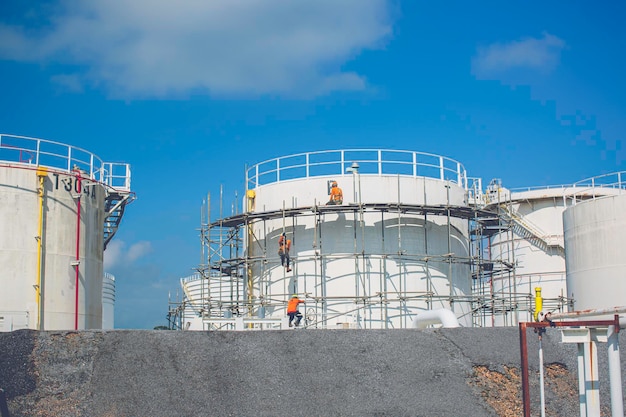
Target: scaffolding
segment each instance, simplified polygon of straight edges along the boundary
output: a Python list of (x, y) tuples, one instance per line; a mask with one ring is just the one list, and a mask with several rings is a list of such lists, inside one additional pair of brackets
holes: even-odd
[[(270, 307), (281, 307), (296, 288), (285, 288), (282, 293), (268, 295), (262, 292), (268, 276), (262, 272), (259, 276), (251, 276), (253, 266), (262, 271), (266, 265), (276, 262), (273, 247), (269, 249), (267, 239), (259, 239), (251, 233), (253, 223), (282, 219), (295, 227), (299, 218), (310, 217), (315, 219), (317, 241), (312, 244), (314, 248), (322, 243), (324, 237), (321, 226), (327, 215), (340, 213), (349, 214), (355, 219), (372, 212), (380, 216), (383, 231), (387, 222), (396, 222), (399, 216), (408, 213), (422, 216), (425, 222), (432, 216), (444, 216), (450, 226), (450, 218), (465, 219), (470, 233), (470, 256), (459, 256), (450, 252), (439, 254), (411, 252), (410, 248), (402, 248), (382, 254), (382, 258), (399, 261), (419, 261), (450, 266), (455, 263), (468, 264), (471, 272), (472, 292), (464, 295), (436, 294), (428, 286), (425, 292), (412, 293), (396, 289), (353, 297), (354, 310), (347, 314), (359, 314), (360, 310), (375, 306), (382, 309), (393, 301), (422, 300), (429, 308), (437, 301), (445, 300), (451, 303), (468, 303), (471, 307), (471, 324), (476, 327), (492, 327), (497, 315), (506, 325), (515, 325), (520, 319), (519, 312), (533, 313), (533, 294), (517, 293), (515, 289), (515, 264), (513, 242), (515, 223), (505, 205), (496, 205), (496, 210), (486, 209), (480, 204), (468, 206), (436, 206), (397, 204), (363, 204), (336, 206), (318, 206), (236, 214), (210, 222), (207, 216), (200, 229), (203, 261), (198, 267), (196, 278), (207, 283), (201, 287), (200, 297), (183, 297), (182, 301), (172, 302), (168, 316), (172, 328), (183, 328), (185, 310), (189, 314), (189, 303), (195, 304), (193, 311), (203, 319), (211, 330), (234, 329), (235, 317), (259, 318), (259, 326), (249, 324), (248, 328), (270, 328), (263, 313)], [(331, 317), (322, 315), (323, 305), (334, 295), (307, 292), (308, 288), (298, 288), (315, 302), (313, 307), (307, 306), (305, 317), (307, 327), (322, 328)], [(371, 279), (364, 265), (373, 254), (356, 252), (349, 255), (354, 261), (356, 278), (364, 282)], [(503, 256), (493, 259), (490, 254), (490, 241), (495, 233), (504, 233), (511, 238), (505, 239), (512, 248), (501, 252)], [(494, 278), (510, 280), (509, 291), (501, 293), (493, 291)], [(545, 299), (546, 309), (561, 311), (566, 301), (561, 299)], [(242, 244), (248, 239), (250, 245), (258, 245), (263, 256), (249, 256)], [(355, 221), (356, 227), (353, 236), (355, 247), (359, 246), (357, 240), (362, 239), (364, 222)], [(316, 251), (309, 257), (322, 266), (325, 256)], [(251, 292), (255, 286), (261, 289), (259, 295)], [(303, 262), (303, 257), (293, 257), (294, 262)], [(210, 213), (210, 197), (205, 211)], [(409, 327), (411, 321), (405, 321), (405, 327)]]
[[(228, 217), (223, 215), (223, 194), (220, 190), (218, 219), (212, 222), (210, 194), (202, 208), (200, 235), (202, 256), (194, 280), (200, 283), (197, 293), (171, 302), (168, 317), (172, 328), (184, 328), (185, 314), (201, 318), (207, 330), (235, 329), (237, 318), (244, 318), (248, 329), (280, 328), (281, 322), (266, 318), (267, 312), (283, 307), (292, 292), (305, 294), (308, 300), (305, 316), (306, 327), (327, 328), (329, 321), (337, 319), (337, 314), (328, 311), (328, 305), (342, 298), (354, 308), (341, 314), (355, 318), (346, 322), (366, 323), (358, 320), (375, 308), (385, 323), (390, 306), (419, 302), (426, 309), (437, 308), (437, 303), (462, 304), (469, 306), (463, 317), (473, 327), (511, 326), (531, 318), (534, 311), (532, 291), (518, 289), (516, 246), (523, 241), (550, 255), (564, 256), (563, 244), (550, 238), (515, 209), (510, 192), (506, 193), (498, 180), (492, 181), (483, 194), (481, 179), (468, 179), (459, 164), (447, 168), (445, 158), (435, 156), (435, 162), (420, 163), (421, 154), (411, 152), (408, 161), (393, 160), (392, 164), (401, 164), (399, 171), (408, 166), (403, 175), (409, 177), (423, 176), (426, 169), (433, 169), (431, 177), (450, 190), (450, 183), (456, 183), (466, 191), (463, 203), (452, 204), (448, 195), (447, 204), (428, 205), (424, 194), (423, 204), (400, 204), (400, 173), (398, 177), (397, 203), (362, 203), (360, 178), (353, 174), (354, 201), (339, 206), (313, 205), (301, 206), (293, 197), (289, 208), (284, 200), (281, 208), (266, 209), (265, 205), (251, 203), (257, 187), (300, 178), (335, 175), (328, 167), (338, 163), (339, 172), (357, 172), (370, 164), (374, 175), (386, 175), (383, 151), (376, 151), (375, 159), (352, 162), (343, 151), (337, 151), (338, 161), (317, 163), (326, 170), (314, 174), (313, 154), (290, 156), (257, 164), (248, 170), (246, 179), (247, 189), (243, 213), (236, 213), (234, 204)], [(267, 224), (281, 224), (294, 232), (294, 241), (298, 239), (297, 231), (305, 223), (314, 230), (310, 249), (291, 257), (295, 263), (309, 262), (315, 266), (309, 277), (284, 280), (279, 292), (270, 272), (279, 262), (267, 233)], [(381, 280), (379, 271), (386, 271), (387, 262), (422, 264), (426, 275), (424, 291), (409, 291), (405, 285), (390, 289), (381, 284), (376, 292), (361, 291), (369, 282)], [(425, 230), (420, 250), (402, 244), (403, 216), (409, 215), (425, 224), (438, 218), (447, 230), (448, 247), (436, 253), (429, 245), (429, 237)], [(337, 260), (353, 262), (354, 285), (357, 290), (350, 296), (325, 292), (324, 264)], [(353, 250), (349, 253), (323, 253), (329, 220), (340, 214), (350, 223)], [(467, 265), (470, 290), (463, 294), (455, 293), (451, 284), (449, 292), (434, 291), (430, 274), (432, 267), (448, 270), (447, 277), (452, 285), (450, 271), (456, 265)], [(366, 249), (364, 217), (379, 217), (382, 251), (373, 254)], [(468, 253), (459, 255), (450, 249), (457, 221), (466, 222)], [(544, 309), (557, 312), (567, 311), (572, 301), (562, 294), (557, 297), (544, 299)], [(385, 239), (386, 225), (397, 225), (397, 243)], [(304, 162), (287, 167), (288, 159), (301, 156)], [(404, 317), (400, 327), (410, 327), (410, 317)], [(270, 168), (264, 172), (260, 167), (270, 162)], [(377, 263), (378, 272), (370, 270), (372, 263)], [(492, 250), (495, 241), (499, 245), (497, 253)], [(495, 289), (494, 280), (502, 286)], [(263, 230), (258, 236), (254, 229)], [(359, 178), (358, 189), (354, 179)], [(298, 174), (289, 170), (302, 170)], [(362, 323), (359, 328), (369, 328)]]

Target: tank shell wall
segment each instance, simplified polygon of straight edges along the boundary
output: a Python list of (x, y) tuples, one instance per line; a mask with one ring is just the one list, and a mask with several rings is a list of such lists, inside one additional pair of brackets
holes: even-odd
[[(418, 177), (374, 175), (356, 175), (352, 174), (327, 177), (315, 177), (303, 179), (291, 180), (266, 185), (256, 188), (254, 211), (266, 211), (279, 210), (285, 208), (324, 205), (329, 199), (329, 182), (335, 180), (343, 192), (344, 204), (355, 203), (396, 203), (420, 205), (430, 205), (447, 204), (461, 206), (467, 206), (465, 191), (456, 184), (427, 177)], [(447, 183), (451, 188), (446, 188)]]
[(239, 302), (244, 296), (244, 284), (225, 275), (211, 276), (211, 280), (203, 279), (200, 274), (195, 274), (181, 279), (181, 287), (185, 302), (182, 321), (185, 329), (190, 330), (207, 330), (202, 319), (202, 313), (208, 300), (208, 314), (214, 317), (232, 316), (238, 313), (246, 313), (239, 310)]
[[(100, 328), (102, 324), (103, 229), (105, 215), (105, 189), (97, 183), (81, 182), (81, 187), (77, 186), (77, 173), (48, 170), (44, 180), (43, 214), (40, 218), (40, 199), (38, 193), (39, 181), (36, 169), (30, 167), (0, 166), (0, 262), (3, 266), (3, 290), (0, 294), (0, 308), (5, 315), (26, 317), (27, 328), (36, 329), (38, 325), (45, 330), (61, 330), (74, 329), (76, 293), (76, 273), (73, 264), (76, 260), (77, 236), (80, 235), (78, 245), (79, 258), (78, 311), (78, 327), (82, 329)], [(72, 195), (80, 195), (80, 234), (77, 229), (77, 201)], [(43, 302), (39, 304), (35, 290), (40, 275)], [(38, 271), (38, 242), (41, 238), (41, 271)], [(40, 219), (43, 225), (43, 234), (39, 237)]]
[(212, 301), (227, 309), (232, 306), (236, 306), (235, 302), (229, 300), (239, 300), (244, 292), (243, 284), (239, 283), (235, 280), (226, 275), (211, 276), (211, 280), (202, 279), (201, 274), (196, 274), (181, 279), (181, 287), (184, 293), (185, 300), (190, 309), (195, 315), (199, 313), (207, 299)]
[(626, 243), (626, 195), (609, 196), (576, 204), (565, 211), (563, 216), (565, 239), (568, 296), (574, 299), (574, 310), (599, 309), (626, 305), (626, 258), (623, 253)]
[[(469, 325), (471, 318), (469, 302), (450, 303), (450, 295), (458, 296), (469, 295), (471, 291), (468, 257), (469, 249), (467, 220), (445, 216), (394, 212), (360, 211), (355, 204), (352, 209), (342, 209), (315, 217), (306, 215), (255, 222), (250, 226), (256, 243), (250, 244), (250, 258), (259, 260), (250, 264), (254, 285), (254, 295), (266, 303), (266, 314), (273, 318), (285, 316), (284, 303), (291, 293), (308, 294), (306, 310), (308, 318), (329, 328), (393, 328), (410, 327), (413, 318), (420, 311), (436, 308), (451, 308), (460, 319), (462, 325)], [(256, 210), (271, 210), (312, 205), (327, 202), (328, 181), (336, 179), (343, 190), (344, 206), (355, 201), (366, 203), (398, 203), (416, 205), (465, 205), (465, 190), (455, 184), (430, 178), (368, 175), (357, 177), (328, 177), (293, 180), (257, 187), (255, 201)], [(284, 230), (292, 241), (291, 257), (294, 270), (289, 273), (282, 267), (277, 253), (279, 236)], [(465, 262), (454, 261), (458, 258), (465, 258)], [(267, 252), (267, 262), (261, 260)]]

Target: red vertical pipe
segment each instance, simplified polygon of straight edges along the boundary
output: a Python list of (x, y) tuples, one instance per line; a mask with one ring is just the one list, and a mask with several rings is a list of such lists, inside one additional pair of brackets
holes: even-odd
[(521, 369), (522, 383), (523, 417), (530, 417), (530, 407), (529, 376), (528, 365), (527, 342), (527, 322), (519, 322), (521, 362), (520, 367)]
[(81, 180), (80, 173), (78, 170), (77, 172), (75, 192), (78, 187), (77, 196), (77, 222), (76, 235), (75, 276), (75, 317), (74, 330), (78, 330), (79, 304), (79, 284), (80, 240), (81, 207)]

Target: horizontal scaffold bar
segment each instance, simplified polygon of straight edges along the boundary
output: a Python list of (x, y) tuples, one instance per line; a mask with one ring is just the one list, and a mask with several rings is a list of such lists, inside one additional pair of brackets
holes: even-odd
[(427, 214), (443, 216), (448, 215), (457, 218), (489, 222), (497, 221), (497, 217), (494, 219), (494, 212), (467, 206), (443, 205), (421, 205), (390, 203), (364, 203), (360, 204), (346, 204), (338, 206), (329, 206), (323, 205), (291, 208), (260, 212), (250, 212), (242, 213), (221, 219), (208, 225), (210, 228), (217, 227), (236, 227), (255, 220), (267, 220), (280, 218), (284, 216), (289, 217), (304, 215), (313, 215), (329, 213), (358, 212), (362, 210), (365, 212), (396, 212), (423, 215)]

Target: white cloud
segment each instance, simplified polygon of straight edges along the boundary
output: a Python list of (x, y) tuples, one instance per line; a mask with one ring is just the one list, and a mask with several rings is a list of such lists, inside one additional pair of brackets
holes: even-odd
[(140, 241), (130, 246), (126, 254), (126, 258), (128, 262), (133, 262), (140, 258), (144, 255), (150, 253), (152, 250), (151, 243), (146, 241)]
[(498, 43), (478, 48), (477, 55), (472, 58), (472, 72), (477, 78), (482, 79), (497, 77), (505, 74), (510, 71), (519, 69), (546, 72), (550, 72), (559, 64), (560, 54), (566, 45), (564, 41), (557, 37), (548, 33), (544, 33), (542, 38), (527, 38), (507, 43)]
[(52, 77), (52, 81), (66, 90), (71, 92), (82, 93), (84, 89), (80, 79), (77, 75), (73, 74), (69, 75), (65, 74), (60, 74)]
[(86, 2), (62, 0), (56, 13), (49, 16), (49, 29), (0, 25), (0, 58), (42, 63), (56, 63), (70, 65), (79, 70), (82, 82), (106, 88), (111, 95), (126, 98), (142, 98), (184, 96), (190, 93), (209, 93), (215, 96), (255, 96), (263, 94), (309, 97), (337, 90), (361, 90), (367, 85), (363, 75), (341, 69), (342, 65), (367, 48), (380, 48), (392, 33), (387, 0), (228, 0), (188, 0), (182, 3), (165, 0), (97, 0)]
[(104, 254), (104, 268), (106, 272), (119, 265), (126, 266), (133, 263), (138, 259), (152, 251), (151, 243), (146, 241), (141, 241), (133, 244), (127, 248), (127, 244), (120, 240), (113, 240), (108, 244)]

